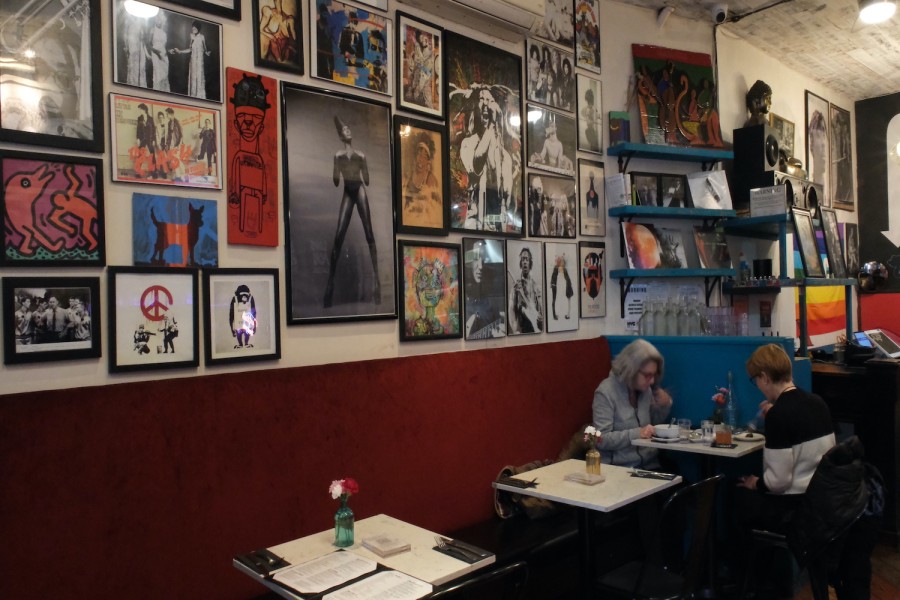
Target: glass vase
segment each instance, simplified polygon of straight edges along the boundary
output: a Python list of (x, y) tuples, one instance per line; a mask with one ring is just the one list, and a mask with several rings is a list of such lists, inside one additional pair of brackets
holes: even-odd
[(585, 458), (586, 472), (591, 475), (601, 475), (601, 453), (596, 448), (592, 448), (587, 451)]
[(341, 548), (349, 547), (354, 544), (354, 513), (347, 504), (348, 498), (343, 494), (340, 499), (341, 503), (335, 515), (335, 540), (334, 545)]

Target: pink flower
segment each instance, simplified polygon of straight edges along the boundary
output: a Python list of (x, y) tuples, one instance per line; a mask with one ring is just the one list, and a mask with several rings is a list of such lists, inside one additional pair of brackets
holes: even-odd
[(348, 497), (359, 492), (359, 487), (357, 482), (351, 478), (346, 478), (338, 480), (334, 480), (329, 487), (329, 492), (334, 500), (344, 495)]
[(713, 395), (711, 399), (716, 403), (720, 405), (726, 405), (728, 397), (728, 392), (727, 388), (723, 388), (719, 387), (721, 388), (717, 388), (717, 393)]

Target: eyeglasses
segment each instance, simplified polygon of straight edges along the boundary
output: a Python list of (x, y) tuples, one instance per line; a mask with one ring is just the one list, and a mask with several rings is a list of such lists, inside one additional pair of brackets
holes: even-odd
[(652, 372), (642, 371), (637, 372), (646, 379), (650, 380), (651, 379), (655, 379), (657, 376), (657, 372), (655, 371)]

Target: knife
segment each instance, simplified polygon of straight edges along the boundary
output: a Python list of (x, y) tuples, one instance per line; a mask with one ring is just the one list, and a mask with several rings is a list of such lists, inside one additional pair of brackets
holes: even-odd
[(434, 548), (435, 550), (446, 554), (457, 559), (467, 563), (472, 564), (482, 559), (478, 556), (459, 547), (452, 545), (446, 544), (443, 548), (436, 546)]
[(442, 536), (441, 538), (447, 546), (459, 549), (472, 555), (480, 560), (491, 555), (491, 553), (465, 542), (448, 538)]

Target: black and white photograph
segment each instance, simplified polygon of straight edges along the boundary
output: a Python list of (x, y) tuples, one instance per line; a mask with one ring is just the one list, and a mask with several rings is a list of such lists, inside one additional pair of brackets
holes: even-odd
[(578, 190), (579, 220), (580, 236), (606, 236), (606, 207), (604, 177), (604, 163), (583, 159), (578, 159)]
[(464, 339), (471, 340), (505, 337), (507, 332), (506, 313), (506, 273), (505, 246), (502, 240), (481, 238), (463, 238), (464, 269)]
[(580, 299), (580, 318), (594, 318), (606, 316), (606, 297), (605, 274), (606, 262), (604, 242), (588, 241), (581, 241), (578, 246), (579, 250), (580, 280), (581, 284)]
[(655, 173), (646, 173), (630, 172), (633, 204), (640, 206), (659, 206), (659, 199), (658, 195), (659, 189), (659, 175)]
[(530, 237), (564, 238), (573, 239), (577, 236), (576, 217), (576, 187), (574, 179), (535, 173), (528, 173), (528, 220)]
[[(232, 20), (241, 21), (241, 0), (169, 0), (173, 3), (210, 14), (224, 17)], [(273, 0), (267, 0), (266, 1), (273, 2)]]
[(579, 329), (580, 302), (578, 292), (580, 288), (578, 276), (579, 255), (577, 243), (572, 242), (545, 242), (544, 247), (546, 313), (547, 322), (546, 331), (550, 333), (575, 330)]
[(681, 175), (661, 174), (659, 178), (659, 198), (661, 206), (671, 208), (689, 208), (691, 205), (688, 194), (687, 179), (685, 175)]
[(536, 31), (537, 35), (543, 38), (570, 48), (574, 45), (573, 4), (572, 0), (544, 0), (545, 14), (542, 24)]
[(125, 85), (221, 103), (223, 63), (222, 48), (222, 28), (220, 24), (134, 0), (114, 0), (113, 25), (113, 82)]
[(544, 268), (544, 259), (542, 245), (540, 241), (508, 240), (506, 244), (507, 267), (508, 331), (509, 336), (540, 333), (545, 329), (544, 309)]
[(576, 61), (577, 66), (597, 73), (601, 72), (599, 0), (575, 0), (574, 15), (574, 21)]
[[(287, 319), (288, 324), (393, 318), (397, 316), (394, 271), (393, 189), (391, 163), (391, 106), (382, 103), (282, 82), (283, 151)], [(315, 145), (307, 142), (311, 139), (320, 140)]]
[(832, 277), (839, 278), (847, 278), (847, 268), (839, 233), (838, 221), (834, 209), (820, 208), (819, 213), (819, 221), (825, 242), (829, 271)]
[(844, 242), (847, 271), (848, 277), (856, 277), (860, 269), (859, 252), (859, 228), (857, 224), (853, 223), (844, 223)]
[(569, 116), (533, 105), (528, 105), (527, 132), (528, 167), (541, 169), (562, 175), (575, 176), (575, 153), (576, 143), (575, 120)]
[(569, 112), (575, 109), (574, 55), (555, 46), (542, 41), (529, 38), (527, 42), (527, 58), (526, 69), (527, 77), (526, 88), (527, 100), (540, 103)]
[(716, 209), (732, 210), (732, 201), (725, 171), (719, 170), (712, 171), (702, 171), (691, 173), (686, 176), (690, 195), (690, 202), (693, 208)]
[(805, 277), (822, 278), (826, 276), (821, 256), (818, 249), (815, 229), (811, 215), (808, 210), (794, 207), (791, 211), (797, 245), (799, 247), (802, 266)]
[(805, 108), (806, 160), (805, 166), (808, 171), (808, 180), (821, 184), (825, 187), (824, 193), (826, 198), (830, 197), (829, 138), (829, 102), (806, 89), (805, 94), (806, 104)]
[(603, 154), (603, 117), (601, 91), (601, 82), (596, 79), (579, 74), (577, 78), (577, 108), (578, 150)]
[(834, 209), (853, 211), (855, 206), (853, 180), (853, 164), (851, 142), (851, 123), (850, 112), (831, 103), (830, 108), (830, 144), (829, 148), (830, 164), (831, 192), (828, 196)]
[(779, 150), (783, 150), (787, 157), (793, 157), (795, 144), (795, 124), (792, 122), (770, 111), (769, 116), (769, 122), (778, 141), (779, 145)]

